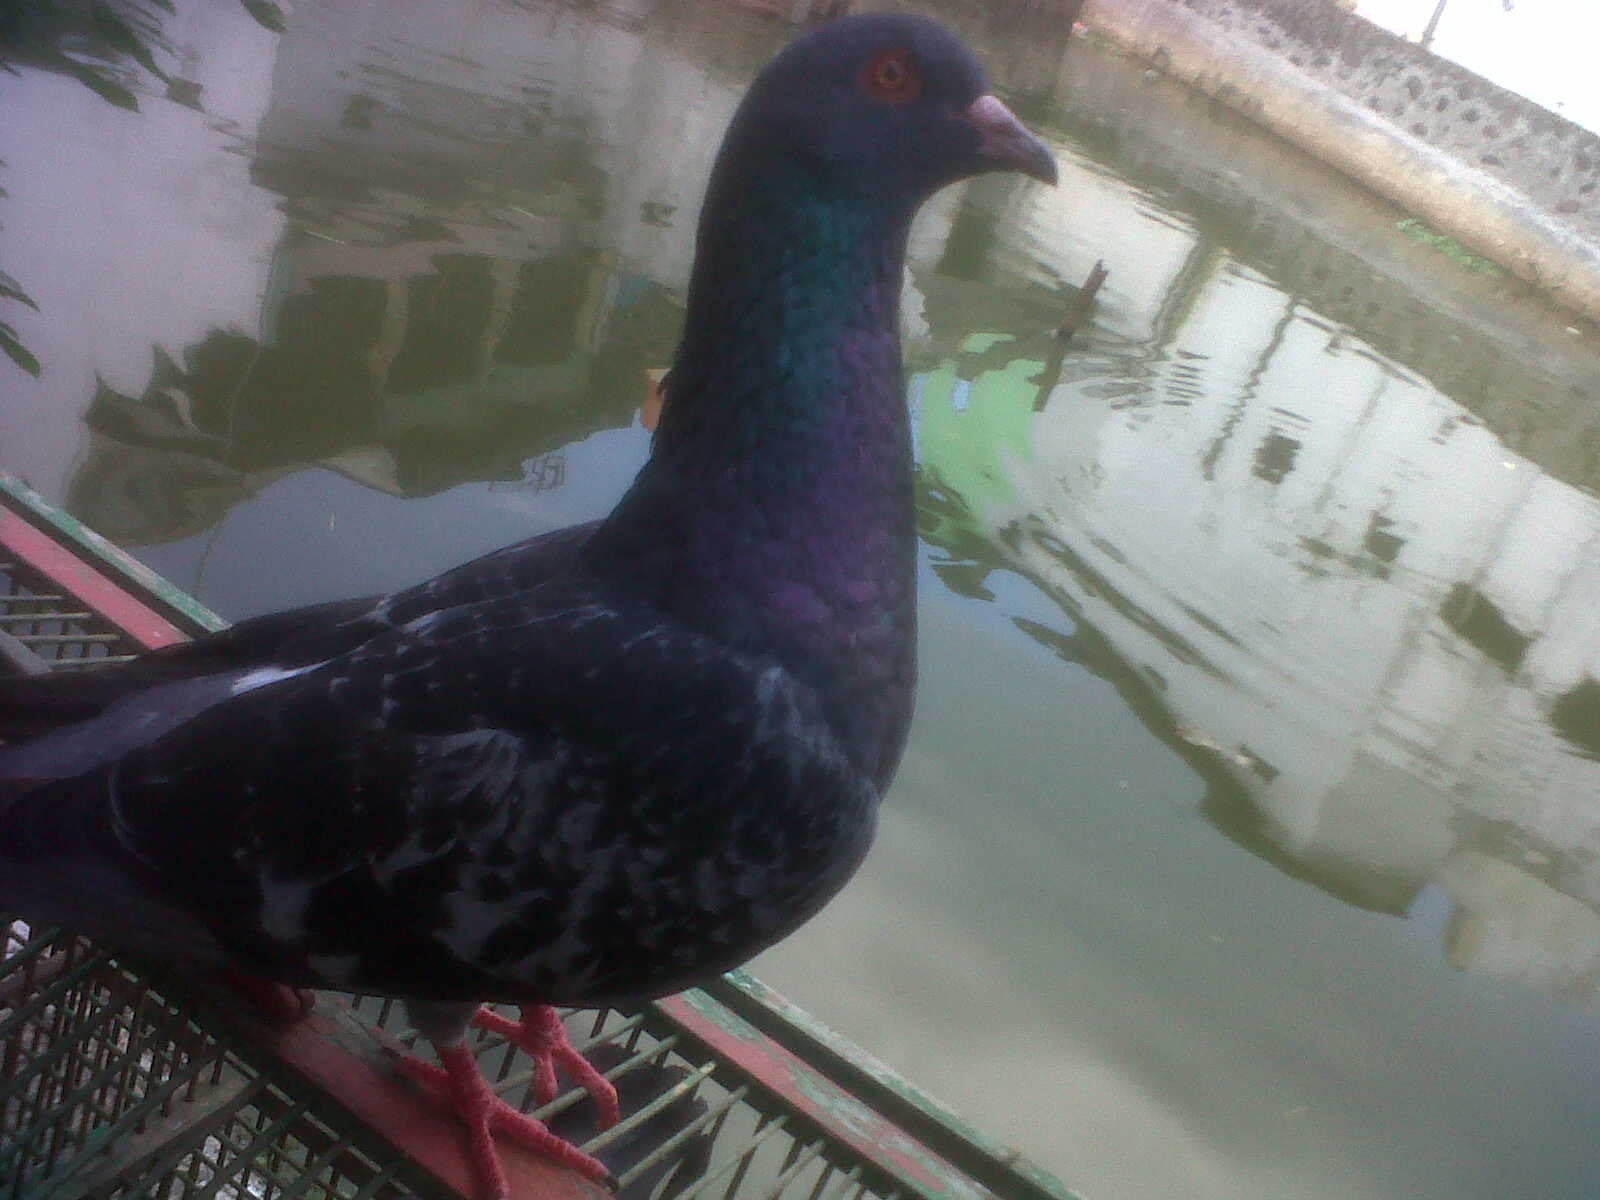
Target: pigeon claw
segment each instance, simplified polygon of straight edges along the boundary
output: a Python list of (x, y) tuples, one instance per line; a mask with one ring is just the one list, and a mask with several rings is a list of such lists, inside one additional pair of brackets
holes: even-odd
[(233, 969), (223, 971), (223, 978), (230, 987), (250, 1001), (262, 1018), (274, 1026), (285, 1027), (296, 1024), (308, 1016), (315, 1004), (315, 994), (308, 989), (293, 987)]
[(479, 1070), (476, 1059), (463, 1043), (436, 1045), (440, 1066), (404, 1055), (396, 1062), (399, 1069), (447, 1103), (466, 1125), (468, 1162), (478, 1200), (511, 1200), (508, 1180), (495, 1141), (496, 1135), (515, 1142), (541, 1156), (615, 1191), (615, 1182), (606, 1166), (548, 1129), (541, 1121), (520, 1112), (496, 1095)]
[(535, 1086), (538, 1103), (543, 1106), (555, 1099), (559, 1091), (557, 1067), (574, 1083), (585, 1088), (599, 1110), (599, 1127), (606, 1130), (620, 1121), (620, 1105), (616, 1089), (571, 1043), (564, 1024), (556, 1010), (548, 1005), (522, 1006), (522, 1021), (516, 1022), (487, 1007), (481, 1008), (472, 1021), (478, 1028), (504, 1036), (532, 1059), (536, 1068)]

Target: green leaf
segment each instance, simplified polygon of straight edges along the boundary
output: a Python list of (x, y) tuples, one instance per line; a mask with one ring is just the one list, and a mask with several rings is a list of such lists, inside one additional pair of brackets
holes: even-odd
[(91, 10), (91, 20), (94, 31), (113, 49), (134, 58), (151, 73), (164, 81), (169, 78), (156, 62), (149, 43), (131, 26), (103, 4), (95, 4)]
[(0, 322), (0, 349), (19, 367), (37, 378), (41, 375), (42, 368), (38, 359), (21, 344), (11, 326)]
[(39, 312), (38, 305), (21, 288), (15, 279), (5, 272), (0, 270), (0, 298), (16, 299)]
[(58, 53), (53, 57), (56, 64), (114, 105), (133, 111), (138, 111), (138, 103), (133, 93), (124, 86), (99, 73), (92, 68)]
[(262, 26), (275, 33), (283, 33), (286, 27), (284, 15), (279, 5), (271, 0), (242, 0), (243, 6)]

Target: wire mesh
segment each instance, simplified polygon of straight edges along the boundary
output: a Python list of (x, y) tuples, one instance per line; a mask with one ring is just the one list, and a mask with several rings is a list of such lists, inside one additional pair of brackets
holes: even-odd
[(55, 669), (72, 669), (128, 660), (138, 649), (131, 638), (24, 563), (9, 561), (0, 553), (0, 629)]
[[(625, 1118), (617, 1125), (595, 1136), (583, 1090), (568, 1090), (546, 1106), (535, 1106), (533, 1064), (500, 1035), (479, 1032), (473, 1047), (483, 1072), (499, 1095), (567, 1135), (610, 1166), (625, 1200), (778, 1200), (784, 1198), (823, 1200), (893, 1200), (901, 1194), (878, 1169), (796, 1112), (653, 1007), (638, 1011), (596, 1010), (567, 1011), (566, 1018), (574, 1043), (618, 1088)], [(417, 1039), (404, 1025), (397, 1003), (369, 998), (358, 1002), (355, 1011), (368, 1023), (410, 1046)]]
[[(99, 1198), (375, 1198), (450, 1194), (407, 1161), (404, 1154), (272, 1078), (250, 1054), (196, 1016), (182, 998), (79, 937), (54, 929), (34, 931), (21, 917), (0, 916), (0, 1197)], [(652, 1010), (633, 1012), (568, 1013), (576, 1042), (620, 1089), (626, 1115), (620, 1125), (583, 1141), (579, 1130), (593, 1131), (584, 1091), (570, 1090), (544, 1107), (533, 1107), (534, 1071), (529, 1060), (497, 1034), (479, 1034), (474, 1049), (497, 1092), (605, 1158), (627, 1200), (806, 1198), (813, 1200), (894, 1200), (899, 1194), (876, 1171)], [(415, 1041), (394, 1003), (369, 998), (356, 1003), (356, 1014), (408, 1045)]]
[(187, 1013), (182, 1002), (80, 937), (55, 929), (34, 930), (18, 916), (0, 913), (0, 1190), (5, 1200), (145, 1197), (178, 1198), (398, 1198), (416, 1192), (403, 1153), (369, 1138), (365, 1145), (314, 1108), (312, 1099), (292, 1095)]

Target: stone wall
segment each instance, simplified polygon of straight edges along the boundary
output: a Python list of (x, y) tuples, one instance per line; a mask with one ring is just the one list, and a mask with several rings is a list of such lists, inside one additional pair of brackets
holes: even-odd
[(1333, 0), (1085, 0), (1081, 16), (1086, 27), (1176, 78), (1244, 114), (1578, 312), (1600, 323), (1600, 138), (1545, 110), (1340, 9)]
[(1236, 37), (1253, 41), (1389, 120), (1408, 133), (1495, 176), (1591, 236), (1600, 237), (1600, 136), (1419, 46), (1340, 9), (1329, 0), (1180, 0), (1181, 5)]
[[(1465, 407), (1511, 449), (1562, 481), (1600, 495), (1600, 377), (1596, 373), (1596, 336), (1574, 336), (1567, 315), (1536, 291), (1508, 279), (1442, 265), (1435, 250), (1394, 234), (1394, 210), (1368, 189), (1341, 180), (1279, 139), (1172, 81), (1149, 78), (1126, 59), (1085, 44), (1068, 53), (1056, 97), (1068, 136), (1135, 186), (1167, 198), (1194, 218), (1200, 235), (1382, 354), (1405, 373), (1415, 373)], [(1007, 82), (1040, 88), (1045, 84), (1007, 70)]]

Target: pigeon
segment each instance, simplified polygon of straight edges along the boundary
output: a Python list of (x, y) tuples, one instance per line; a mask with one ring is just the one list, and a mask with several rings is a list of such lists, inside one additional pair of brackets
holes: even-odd
[[(682, 336), (647, 460), (609, 517), (502, 548), (404, 591), (266, 615), (107, 669), (0, 682), (0, 906), (134, 951), (289, 986), (399, 997), (438, 1060), (406, 1059), (404, 1069), (465, 1121), (475, 1187), (487, 1199), (508, 1190), (494, 1138), (511, 1138), (601, 1181), (605, 1167), (494, 1095), (463, 1040), (473, 1024), (506, 1033), (536, 1057), (547, 1096), (560, 1069), (592, 1092), (605, 1124), (617, 1120), (616, 1092), (572, 1047), (552, 1006), (633, 1006), (729, 970), (793, 931), (843, 886), (864, 858), (908, 732), (915, 680), (915, 512), (912, 449), (899, 342), (898, 308), (909, 222), (939, 187), (988, 171), (1014, 171), (1054, 184), (1053, 157), (989, 89), (974, 55), (951, 30), (920, 15), (881, 13), (838, 18), (795, 40), (761, 71), (734, 114), (713, 167), (699, 223)], [(521, 1005), (517, 1022), (480, 1003)]]

